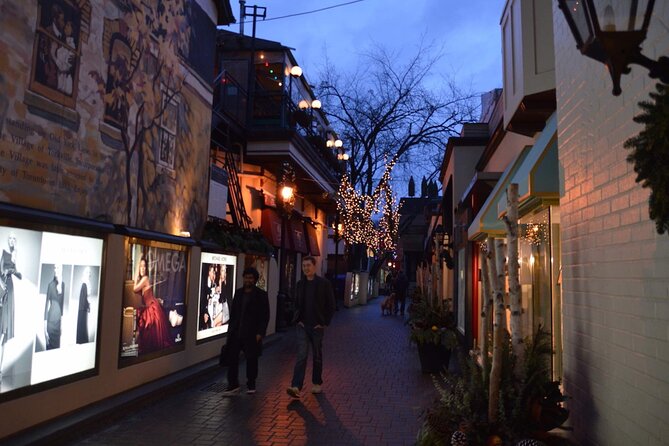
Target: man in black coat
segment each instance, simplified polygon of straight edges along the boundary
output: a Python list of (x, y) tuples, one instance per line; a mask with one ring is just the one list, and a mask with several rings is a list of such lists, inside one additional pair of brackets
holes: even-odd
[(330, 324), (335, 308), (335, 302), (333, 290), (330, 281), (315, 275), (315, 257), (307, 256), (302, 259), (302, 267), (305, 277), (298, 282), (296, 288), (296, 313), (294, 322), (297, 322), (298, 353), (291, 384), (287, 389), (287, 393), (294, 398), (298, 398), (304, 382), (309, 346), (311, 346), (313, 358), (312, 383), (311, 393), (321, 393), (323, 360), (322, 344), (325, 328)]
[(269, 319), (269, 303), (267, 293), (256, 286), (259, 274), (255, 268), (249, 267), (243, 271), (243, 287), (236, 290), (232, 302), (227, 343), (225, 353), (228, 365), (228, 386), (222, 395), (233, 395), (240, 392), (238, 376), (239, 357), (240, 351), (244, 350), (246, 359), (247, 393), (252, 394), (256, 392), (256, 380), (258, 373), (258, 357), (261, 353), (262, 339), (265, 335)]

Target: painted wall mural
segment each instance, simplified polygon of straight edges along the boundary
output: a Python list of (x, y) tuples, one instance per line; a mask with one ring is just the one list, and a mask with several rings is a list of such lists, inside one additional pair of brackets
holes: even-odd
[(190, 42), (194, 36), (215, 35), (215, 24), (194, 0), (10, 0), (0, 4), (0, 113), (0, 201), (175, 234), (184, 229), (199, 235), (206, 217), (209, 146), (212, 96), (207, 61), (214, 59), (215, 41)]

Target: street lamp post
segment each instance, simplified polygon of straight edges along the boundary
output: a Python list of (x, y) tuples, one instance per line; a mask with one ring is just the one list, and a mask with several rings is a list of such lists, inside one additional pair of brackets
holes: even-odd
[(293, 168), (289, 163), (284, 162), (282, 168), (281, 180), (278, 186), (278, 193), (282, 209), (281, 214), (281, 230), (280, 245), (279, 268), (280, 272), (279, 279), (279, 290), (277, 296), (277, 318), (276, 323), (277, 331), (284, 329), (286, 325), (286, 303), (287, 293), (285, 289), (285, 277), (287, 273), (287, 254), (285, 250), (286, 224), (294, 205), (295, 195), (295, 177)]

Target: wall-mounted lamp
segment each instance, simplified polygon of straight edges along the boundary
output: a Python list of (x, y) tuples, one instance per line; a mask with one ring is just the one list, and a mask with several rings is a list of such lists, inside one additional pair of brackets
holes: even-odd
[(655, 61), (641, 54), (641, 44), (645, 40), (655, 0), (645, 0), (639, 9), (639, 0), (621, 0), (616, 2), (618, 6), (614, 8), (611, 3), (600, 0), (558, 0), (558, 4), (564, 15), (581, 53), (605, 64), (609, 70), (613, 83), (613, 94), (617, 96), (621, 93), (620, 81), (621, 75), (630, 73), (630, 64), (636, 64), (646, 67), (649, 71), (649, 77), (658, 79), (664, 83), (669, 83), (669, 58), (664, 56)]
[(278, 186), (279, 195), (284, 209), (289, 216), (294, 205), (296, 192), (295, 177), (293, 167), (288, 162), (284, 162), (282, 168), (281, 180)]
[(343, 151), (345, 150), (341, 149), (340, 149), (337, 154), (337, 159), (341, 161), (345, 161), (349, 160), (349, 154)]

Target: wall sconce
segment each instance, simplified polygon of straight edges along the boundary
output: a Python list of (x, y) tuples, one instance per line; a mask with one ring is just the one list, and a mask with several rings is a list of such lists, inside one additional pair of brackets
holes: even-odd
[(606, 65), (613, 81), (613, 94), (617, 96), (621, 94), (620, 79), (622, 74), (628, 74), (630, 70), (629, 64), (636, 64), (646, 67), (649, 71), (649, 76), (669, 84), (669, 58), (663, 56), (655, 61), (641, 54), (641, 44), (645, 40), (655, 0), (647, 0), (644, 8), (639, 9), (639, 0), (621, 0), (616, 3), (622, 6), (613, 7), (610, 2), (599, 0), (558, 0), (558, 4), (564, 15), (581, 53)]

